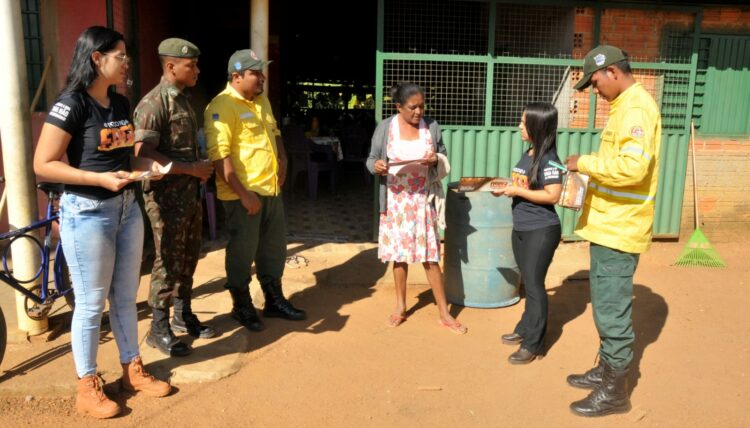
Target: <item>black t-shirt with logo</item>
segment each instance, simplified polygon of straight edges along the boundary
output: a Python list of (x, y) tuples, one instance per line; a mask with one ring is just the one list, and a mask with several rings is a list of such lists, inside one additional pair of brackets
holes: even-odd
[[(513, 197), (512, 210), (514, 229), (520, 231), (528, 231), (561, 224), (555, 210), (553, 204), (545, 205), (534, 203), (524, 198), (517, 196)], [(547, 163), (551, 160), (560, 163), (556, 152), (552, 151), (544, 154), (538, 168), (537, 183), (533, 190), (542, 190), (546, 185), (555, 184), (560, 184), (562, 180), (561, 172)], [(512, 170), (513, 185), (527, 189), (531, 188), (529, 176), (532, 163), (532, 158), (527, 150), (518, 163)]]
[[(130, 156), (133, 152), (134, 142), (134, 129), (130, 116), (129, 101), (123, 96), (116, 93), (110, 94), (110, 104), (108, 108), (103, 107), (85, 92), (68, 92), (61, 94), (52, 107), (45, 121), (63, 130), (72, 136), (66, 151), (70, 165), (81, 170), (97, 172), (130, 171)], [(64, 191), (96, 199), (106, 199), (117, 195), (125, 189), (135, 187), (135, 183), (131, 183), (117, 193), (98, 186), (87, 186), (66, 184)]]

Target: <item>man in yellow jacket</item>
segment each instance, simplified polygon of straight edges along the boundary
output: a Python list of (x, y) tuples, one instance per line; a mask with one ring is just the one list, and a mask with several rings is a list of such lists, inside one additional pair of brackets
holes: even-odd
[(614, 46), (600, 45), (588, 53), (584, 60), (583, 77), (576, 85), (576, 89), (582, 90), (589, 86), (610, 104), (608, 123), (602, 133), (599, 151), (588, 155), (568, 157), (567, 162), (568, 171), (579, 171), (589, 175), (591, 179), (584, 208), (576, 230), (577, 234), (590, 242), (590, 285), (595, 324), (600, 336), (599, 364), (585, 373), (568, 376), (568, 383), (573, 386), (593, 390), (587, 398), (570, 404), (574, 413), (584, 416), (598, 416), (629, 411), (630, 407), (626, 376), (633, 357), (632, 346), (634, 340), (632, 314), (633, 277), (640, 255), (649, 248), (652, 236), (655, 201), (657, 188), (661, 130), (661, 120), (658, 107), (653, 98), (633, 77), (626, 53)]

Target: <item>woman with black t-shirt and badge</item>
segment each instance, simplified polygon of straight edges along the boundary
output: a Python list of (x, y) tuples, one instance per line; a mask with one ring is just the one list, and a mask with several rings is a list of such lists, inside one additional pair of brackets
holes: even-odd
[(512, 197), (512, 213), (513, 219), (512, 248), (524, 282), (526, 296), (524, 313), (513, 332), (502, 336), (502, 342), (511, 345), (520, 344), (519, 349), (507, 358), (511, 364), (528, 364), (543, 352), (548, 306), (545, 284), (545, 278), (561, 236), (561, 225), (554, 207), (561, 194), (561, 175), (559, 170), (549, 165), (549, 161), (561, 163), (556, 153), (557, 109), (549, 103), (529, 103), (525, 108), (519, 126), (523, 140), (530, 143), (531, 147), (512, 170), (512, 185), (493, 193)]
[[(113, 417), (121, 411), (120, 406), (105, 395), (97, 371), (96, 361), (102, 313), (107, 298), (110, 304), (109, 317), (123, 369), (122, 386), (125, 390), (142, 392), (152, 396), (166, 396), (171, 390), (170, 384), (156, 379), (145, 371), (138, 350), (136, 294), (139, 283), (144, 229), (142, 214), (135, 197), (136, 184), (130, 171), (158, 171), (159, 165), (149, 160), (134, 157), (134, 132), (128, 99), (111, 90), (111, 86), (126, 82), (129, 59), (122, 34), (103, 27), (89, 27), (77, 40), (65, 88), (52, 107), (41, 132), (34, 160), (35, 172), (46, 179), (64, 183), (65, 190), (61, 198), (60, 219), (61, 238), (75, 293), (75, 307), (71, 327), (71, 344), (78, 378), (76, 407), (79, 412), (99, 418)], [(68, 162), (61, 161), (66, 153)]]

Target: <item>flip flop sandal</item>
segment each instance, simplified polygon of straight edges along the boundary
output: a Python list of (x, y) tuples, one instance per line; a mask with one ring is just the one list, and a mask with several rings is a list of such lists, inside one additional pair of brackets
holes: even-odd
[(452, 323), (448, 323), (441, 321), (443, 320), (438, 320), (438, 324), (448, 329), (452, 332), (456, 334), (462, 335), (467, 333), (468, 329), (468, 328), (457, 321), (455, 321)]

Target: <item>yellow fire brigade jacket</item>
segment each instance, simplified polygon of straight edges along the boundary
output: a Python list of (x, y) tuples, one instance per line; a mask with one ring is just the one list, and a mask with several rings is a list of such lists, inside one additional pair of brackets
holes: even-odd
[(598, 152), (580, 157), (577, 164), (578, 169), (591, 177), (583, 211), (577, 226), (575, 233), (590, 242), (629, 253), (643, 253), (649, 248), (653, 231), (654, 211), (656, 198), (661, 134), (661, 116), (653, 97), (637, 82), (611, 102), (608, 123), (601, 136), (601, 142)]

